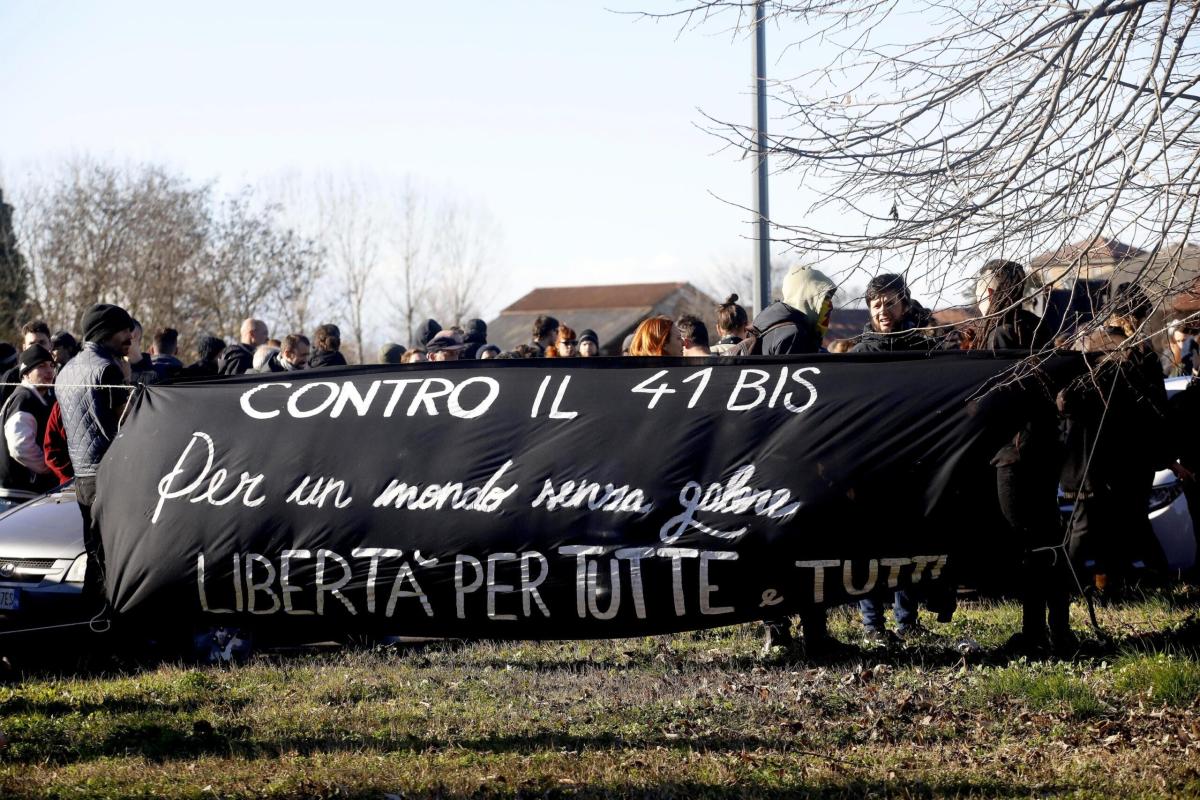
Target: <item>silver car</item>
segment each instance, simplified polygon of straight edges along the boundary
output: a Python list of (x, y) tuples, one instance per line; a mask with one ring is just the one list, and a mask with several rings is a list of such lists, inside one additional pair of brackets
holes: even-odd
[(0, 629), (13, 630), (87, 620), (88, 615), (82, 597), (86, 560), (83, 542), (82, 520), (73, 489), (69, 485), (11, 509), (0, 516)]

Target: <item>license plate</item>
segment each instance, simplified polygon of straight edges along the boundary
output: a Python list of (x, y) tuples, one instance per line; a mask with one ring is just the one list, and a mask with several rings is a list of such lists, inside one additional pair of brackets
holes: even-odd
[(0, 588), (0, 610), (18, 610), (20, 606), (20, 590), (16, 588)]

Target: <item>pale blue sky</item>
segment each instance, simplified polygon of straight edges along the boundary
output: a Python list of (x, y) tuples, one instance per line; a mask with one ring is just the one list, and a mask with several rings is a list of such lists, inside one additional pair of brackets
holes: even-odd
[[(593, 0), (431, 3), (208, 2), (201, 4), (150, 2), (0, 2), (0, 108), (0, 173), (15, 183), (26, 169), (85, 153), (104, 158), (157, 161), (230, 188), (287, 171), (360, 170), (416, 177), (487, 205), (503, 231), (502, 270), (486, 310), (492, 313), (534, 286), (693, 279), (717, 261), (750, 260), (747, 214), (712, 197), (750, 203), (751, 167), (698, 128), (702, 110), (718, 118), (749, 121), (750, 43), (713, 27), (676, 36), (678, 27), (614, 13)], [(773, 184), (773, 212), (796, 219), (802, 204), (793, 182), (782, 178)], [(611, 7), (667, 7), (649, 0), (603, 0)]]

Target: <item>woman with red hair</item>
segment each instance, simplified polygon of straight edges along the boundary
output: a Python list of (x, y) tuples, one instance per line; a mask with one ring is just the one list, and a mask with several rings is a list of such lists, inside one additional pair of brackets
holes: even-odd
[(635, 331), (629, 352), (629, 356), (683, 356), (682, 340), (671, 318), (666, 316), (656, 316), (643, 321)]
[(550, 358), (561, 358), (578, 356), (576, 335), (575, 331), (566, 325), (560, 324), (557, 338), (554, 344), (546, 348), (545, 357)]

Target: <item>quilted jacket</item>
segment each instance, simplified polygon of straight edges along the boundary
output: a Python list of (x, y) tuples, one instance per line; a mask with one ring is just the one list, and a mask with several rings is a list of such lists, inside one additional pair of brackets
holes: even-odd
[(93, 388), (100, 385), (112, 386), (125, 383), (124, 377), (116, 362), (117, 355), (95, 342), (85, 342), (80, 353), (63, 368), (56, 379), (56, 391), (67, 435), (68, 450), (76, 477), (94, 476), (102, 458), (116, 436), (120, 415), (128, 396), (128, 390)]

